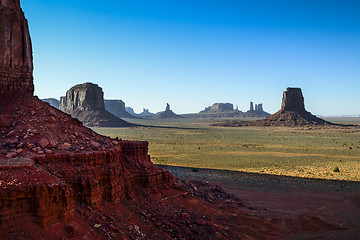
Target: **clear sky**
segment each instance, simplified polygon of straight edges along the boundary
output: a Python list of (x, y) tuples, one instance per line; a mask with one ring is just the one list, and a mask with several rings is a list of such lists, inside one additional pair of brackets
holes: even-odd
[(137, 112), (147, 107), (153, 112), (164, 110), (167, 102), (171, 105), (172, 110), (177, 113), (197, 112), (216, 102), (230, 102), (243, 111), (248, 110), (250, 101), (264, 104), (264, 110), (273, 113), (280, 108), (282, 93), (287, 87), (302, 87), (307, 110), (318, 115), (360, 114), (360, 0), (160, 0), (61, 0), (57, 1), (41, 0), (22, 0), (22, 6), (29, 23), (33, 43), (34, 61), (35, 94), (42, 98), (63, 96), (69, 88), (76, 84), (87, 82), (98, 83), (103, 89), (106, 99), (121, 99)]

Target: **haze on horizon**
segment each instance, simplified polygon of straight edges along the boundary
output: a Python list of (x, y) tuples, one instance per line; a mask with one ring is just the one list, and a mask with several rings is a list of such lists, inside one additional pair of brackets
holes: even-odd
[(230, 102), (243, 111), (248, 110), (250, 101), (264, 104), (264, 110), (273, 113), (280, 108), (282, 93), (287, 87), (300, 87), (303, 91), (307, 110), (317, 115), (360, 115), (360, 93), (360, 13), (360, 2), (352, 0), (317, 0), (291, 1), (281, 0), (225, 1), (215, 0), (179, 1), (155, 0), (151, 1), (111, 0), (98, 1), (92, 0), (71, 0), (55, 1), (34, 0), (21, 2), (28, 20), (33, 43), (35, 92), (40, 98), (61, 97), (73, 85), (86, 82), (94, 82), (104, 89), (105, 99), (121, 99), (137, 112), (148, 107), (152, 113), (164, 110), (166, 103), (170, 103), (172, 110), (177, 113), (198, 112), (216, 102)]

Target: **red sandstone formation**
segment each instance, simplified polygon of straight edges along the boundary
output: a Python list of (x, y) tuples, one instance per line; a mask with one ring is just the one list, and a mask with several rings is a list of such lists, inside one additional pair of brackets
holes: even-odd
[(117, 117), (106, 110), (105, 111), (104, 98), (104, 94), (101, 88), (97, 84), (89, 83), (85, 83), (83, 84), (79, 84), (74, 86), (67, 91), (66, 96), (60, 98), (60, 110), (61, 110), (69, 114), (73, 117), (78, 119), (82, 122), (87, 126), (92, 127), (120, 127), (135, 126)]
[(131, 195), (135, 185), (155, 188), (162, 185), (171, 184), (173, 178), (168, 172), (153, 165), (147, 153), (147, 142), (130, 142), (112, 139), (101, 136), (84, 126), (78, 121), (45, 103), (33, 96), (32, 59), (31, 43), (26, 19), (21, 9), (19, 0), (7, 1), (1, 0), (0, 19), (0, 64), (1, 102), (0, 111), (0, 237), (10, 233), (17, 228), (16, 223), (25, 217), (31, 217), (39, 224), (44, 227), (57, 222), (66, 223), (72, 222), (74, 213), (74, 202), (85, 204), (89, 206), (97, 206), (103, 201), (110, 201), (114, 202), (122, 200)]
[[(286, 221), (278, 218), (266, 219), (252, 215), (241, 209), (242, 205), (232, 201), (232, 197), (218, 190), (212, 193), (204, 192), (207, 198), (202, 199), (190, 194), (198, 191), (197, 187), (184, 185), (184, 189), (178, 186), (169, 172), (153, 165), (150, 160), (147, 142), (132, 142), (104, 137), (83, 126), (81, 122), (41, 101), (33, 95), (31, 47), (27, 24), (20, 6), (19, 0), (0, 0), (1, 76), (0, 135), (0, 239), (186, 239), (272, 239), (299, 233), (298, 229), (287, 228)], [(337, 230), (337, 227), (322, 221), (317, 221), (315, 232)], [(308, 224), (309, 220), (302, 220), (301, 225)]]
[(1, 12), (0, 17), (0, 98), (3, 99), (15, 94), (19, 95), (24, 94), (32, 94), (34, 89), (32, 73), (33, 69), (32, 52), (32, 48), (27, 21), (25, 18), (20, 6), (20, 2), (15, 0), (1, 0), (0, 3)]
[(286, 126), (290, 127), (294, 126), (321, 125), (332, 125), (332, 123), (328, 122), (313, 115), (309, 112), (305, 110), (304, 99), (302, 92), (300, 88), (288, 88), (283, 94), (283, 98), (281, 108), (279, 111), (263, 120), (251, 121), (228, 121), (224, 123), (216, 124), (214, 126), (229, 126), (233, 127), (244, 126)]

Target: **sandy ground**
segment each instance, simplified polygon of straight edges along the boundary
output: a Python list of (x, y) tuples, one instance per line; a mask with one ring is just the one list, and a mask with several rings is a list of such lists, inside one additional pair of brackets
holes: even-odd
[(207, 181), (213, 184), (218, 185), (228, 192), (241, 199), (249, 208), (248, 213), (268, 219), (279, 217), (284, 217), (301, 221), (301, 216), (314, 217), (322, 219), (339, 226), (341, 230), (336, 231), (324, 234), (316, 234), (304, 232), (295, 236), (291, 236), (287, 239), (360, 239), (360, 182), (342, 181), (301, 178), (239, 172), (219, 170), (198, 169), (198, 173), (191, 168), (168, 166), (161, 165), (161, 167), (168, 170), (179, 178), (188, 181)]

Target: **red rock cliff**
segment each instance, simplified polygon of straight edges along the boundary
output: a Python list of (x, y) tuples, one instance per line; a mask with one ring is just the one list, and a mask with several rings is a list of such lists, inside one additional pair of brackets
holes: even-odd
[(74, 209), (79, 204), (97, 207), (104, 201), (116, 202), (134, 195), (133, 189), (137, 187), (144, 188), (155, 188), (161, 185), (171, 184), (172, 178), (170, 173), (153, 165), (147, 153), (147, 142), (130, 142), (111, 139), (97, 134), (77, 120), (33, 96), (33, 63), (31, 42), (27, 22), (21, 9), (19, 0), (0, 0), (0, 239), (8, 234), (19, 231), (20, 227), (17, 222), (25, 221), (45, 227), (57, 223), (69, 223), (73, 221)]
[(25, 19), (24, 14), (20, 6), (20, 0), (0, 0), (0, 78), (0, 94), (1, 98), (11, 97), (17, 94), (33, 94), (34, 87), (33, 84), (33, 78), (32, 74), (33, 70), (32, 47), (27, 20)]

